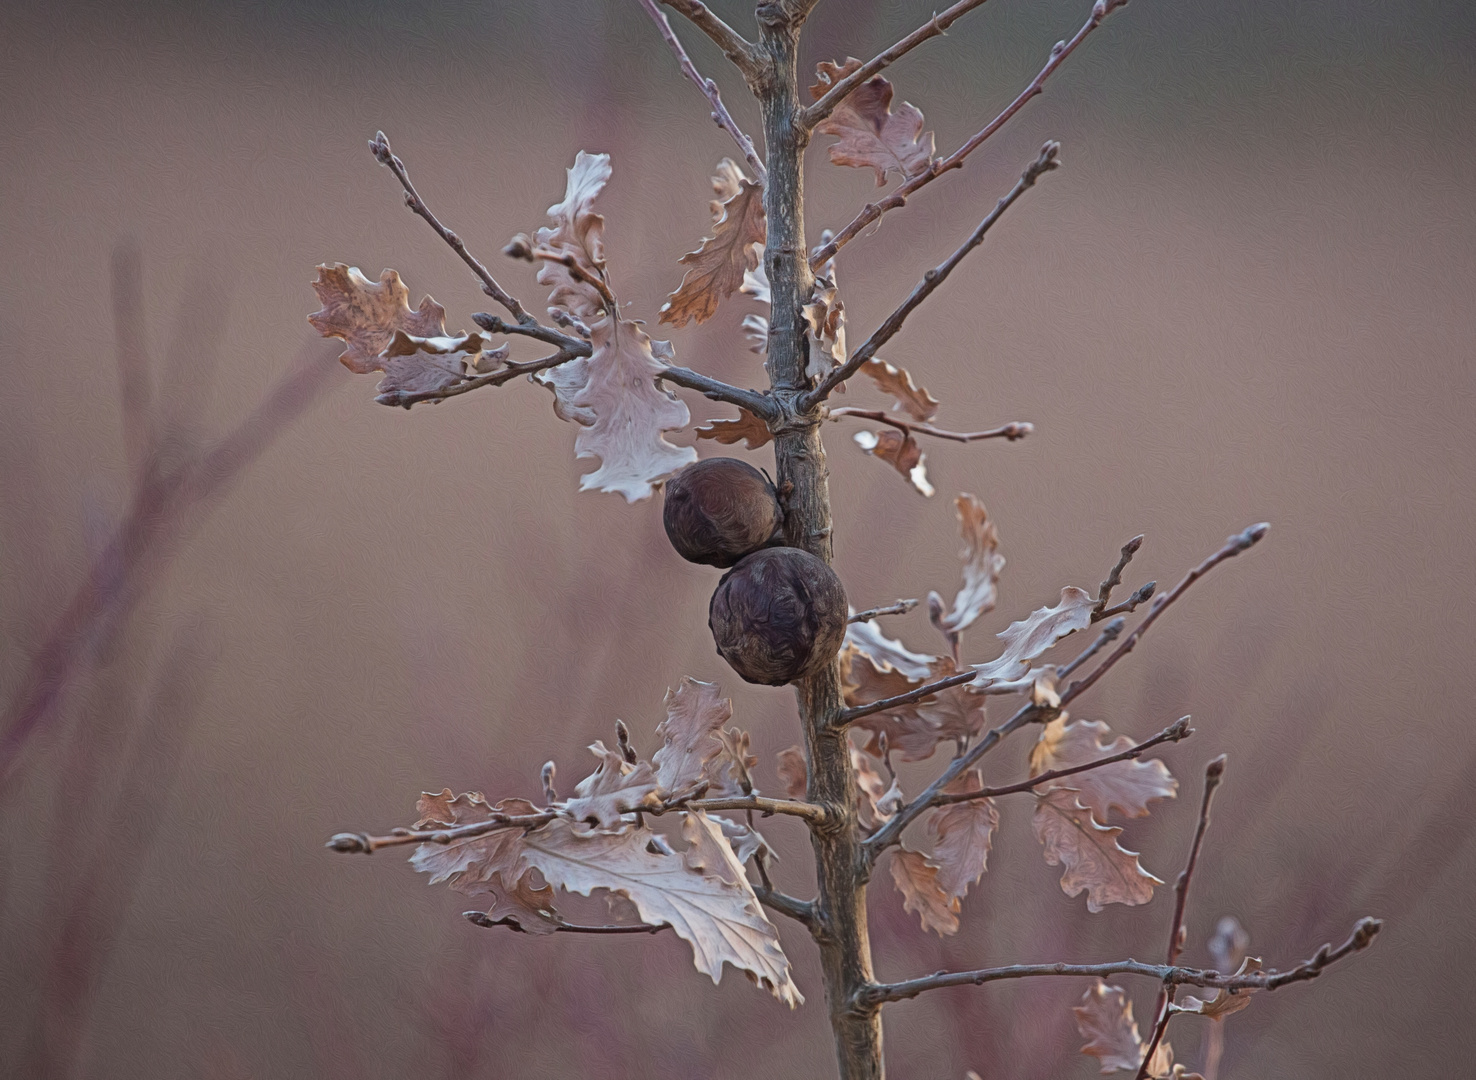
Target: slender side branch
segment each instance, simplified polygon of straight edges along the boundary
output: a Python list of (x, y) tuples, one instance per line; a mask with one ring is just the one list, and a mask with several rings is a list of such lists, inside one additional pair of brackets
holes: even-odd
[(1121, 583), (1121, 575), (1146, 538), (1141, 534), (1129, 540), (1120, 550), (1120, 557), (1107, 576), (1100, 584), (1097, 599), (1092, 614), (1092, 622), (1098, 621), (1106, 616), (1105, 611), (1113, 589)]
[(1031, 434), (1034, 430), (1033, 424), (1026, 422), (1013, 422), (994, 429), (965, 433), (941, 429), (927, 423), (902, 420), (894, 415), (881, 410), (870, 410), (853, 407), (842, 407), (829, 410), (829, 418), (854, 417), (892, 426), (906, 434), (914, 433), (962, 443), (994, 438), (1003, 438), (1012, 442)]
[(510, 323), (498, 316), (483, 312), (472, 314), (472, 321), (490, 333), (500, 335), (514, 335), (527, 337), (553, 345), (575, 357), (586, 357), (592, 354), (592, 345), (587, 341), (564, 334), (557, 330), (530, 320), (526, 323)]
[(379, 404), (409, 408), (415, 404), (431, 401), (439, 401), (466, 393), (487, 386), (499, 386), (518, 376), (557, 366), (576, 358), (575, 354), (563, 350), (540, 360), (522, 363), (510, 363), (491, 373), (470, 378), (465, 381), (440, 390), (415, 392), (393, 391), (378, 395), (374, 400)]
[(920, 601), (915, 598), (911, 599), (899, 600), (890, 605), (867, 609), (849, 616), (848, 623), (854, 623), (868, 621), (884, 615), (905, 614), (916, 608)]
[(930, 20), (864, 64), (850, 75), (840, 80), (818, 100), (800, 113), (797, 121), (807, 129), (811, 129), (831, 114), (841, 101), (859, 86), (924, 42), (944, 34), (951, 25), (966, 13), (983, 4), (986, 0), (961, 0), (940, 13), (935, 13)]
[(801, 397), (799, 405), (801, 412), (807, 411), (826, 398), (835, 387), (855, 374), (888, 341), (900, 330), (906, 318), (943, 282), (966, 255), (981, 243), (989, 230), (1003, 215), (1008, 208), (1046, 172), (1058, 167), (1059, 143), (1049, 140), (1042, 148), (1037, 159), (1026, 168), (1012, 189), (998, 201), (995, 207), (961, 246), (941, 264), (928, 272), (905, 300), (851, 356), (847, 361), (827, 374), (814, 389)]
[(889, 210), (905, 205), (910, 196), (948, 171), (960, 168), (969, 154), (1007, 123), (1030, 99), (1042, 92), (1045, 81), (1105, 18), (1112, 11), (1125, 4), (1127, 0), (1096, 0), (1090, 18), (1070, 40), (1056, 43), (1045, 65), (1032, 81), (999, 115), (948, 157), (934, 162), (932, 167), (905, 182), (883, 199), (865, 206), (857, 216), (827, 243), (820, 246), (811, 256), (811, 267), (819, 267), (832, 258), (844, 246)]
[(386, 136), (381, 130), (369, 144), (372, 153), (381, 164), (391, 169), (403, 188), (407, 207), (425, 220), (462, 259), (480, 280), (484, 292), (504, 307), (520, 323), (524, 324), (536, 321), (521, 305), (518, 301), (499, 285), (482, 262), (473, 256), (459, 236), (442, 224), (430, 210), (411, 182), (403, 162), (392, 152)]
[(663, 37), (675, 54), (683, 74), (698, 87), (711, 104), (713, 120), (732, 136), (761, 184), (766, 182), (767, 170), (751, 138), (740, 129), (722, 101), (719, 89), (712, 79), (703, 77), (698, 71), (672, 29), (665, 13), (661, 12), (655, 0), (638, 0), (656, 24)]
[(1120, 635), (1126, 624), (1126, 620), (1120, 616), (1109, 621), (1095, 641), (1070, 662), (1057, 671), (1057, 681), (1065, 678), (1083, 665)]
[(710, 399), (739, 406), (765, 421), (778, 419), (778, 411), (768, 393), (739, 388), (683, 367), (667, 366), (658, 377), (702, 394)]
[(971, 669), (922, 686), (905, 693), (866, 704), (842, 710), (839, 717), (839, 724), (844, 725), (872, 714), (918, 701), (949, 688), (970, 682), (977, 678), (977, 673)]
[(663, 5), (677, 11), (711, 39), (742, 74), (751, 86), (763, 74), (765, 65), (756, 47), (717, 16), (699, 0), (661, 0)]
[(857, 993), (857, 1007), (869, 1007), (912, 998), (930, 990), (1018, 978), (1059, 976), (1104, 978), (1119, 975), (1138, 975), (1176, 986), (1185, 985), (1232, 990), (1274, 990), (1286, 985), (1315, 978), (1329, 965), (1369, 946), (1382, 927), (1380, 920), (1365, 917), (1355, 927), (1349, 938), (1335, 949), (1329, 944), (1322, 946), (1314, 957), (1284, 972), (1268, 971), (1237, 975), (1208, 970), (1149, 964), (1131, 960), (1092, 965), (1060, 964), (1017, 965), (960, 972), (940, 972), (933, 975), (895, 983), (870, 985)]
[(813, 932), (818, 925), (815, 904), (809, 901), (803, 901), (763, 885), (753, 885), (754, 891), (761, 903), (775, 911), (801, 923)]
[(826, 822), (826, 812), (824, 807), (809, 802), (763, 797), (756, 794), (726, 798), (696, 799), (669, 804), (661, 812), (672, 809), (699, 811), (724, 811), (743, 810), (758, 811), (763, 816), (768, 817), (776, 814), (797, 817), (817, 826)]
[[(1136, 759), (1149, 750), (1166, 742), (1177, 742), (1193, 734), (1193, 729), (1189, 727), (1190, 717), (1186, 716), (1154, 736), (1121, 752), (1073, 767), (1047, 771), (1027, 780), (1004, 786), (959, 793), (941, 793), (931, 801), (933, 806), (950, 804), (1034, 790), (1042, 784), (1123, 761)], [(1172, 964), (1177, 957), (1172, 956), (1168, 961)]]
[[(596, 925), (560, 923), (554, 928), (556, 932), (591, 934), (653, 934), (670, 928), (669, 924), (649, 924), (645, 923)], [(516, 919), (510, 917), (491, 919), (486, 912), (468, 911), (463, 913), (463, 917), (475, 925), (487, 928), (504, 926), (518, 933), (529, 933)]]

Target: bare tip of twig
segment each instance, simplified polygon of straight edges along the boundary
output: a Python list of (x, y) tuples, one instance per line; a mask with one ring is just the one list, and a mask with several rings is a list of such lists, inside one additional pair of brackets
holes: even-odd
[(325, 845), (328, 849), (342, 853), (371, 853), (372, 849), (367, 838), (363, 834), (341, 833), (331, 837)]
[(1223, 776), (1226, 766), (1228, 758), (1226, 754), (1221, 754), (1207, 764), (1205, 772), (1207, 781), (1212, 782), (1218, 782)]
[(1121, 553), (1125, 558), (1131, 558), (1141, 547), (1145, 539), (1145, 534), (1139, 534), (1127, 542), (1122, 546)]
[(1361, 950), (1369, 946), (1383, 927), (1383, 921), (1377, 918), (1365, 917), (1356, 925), (1353, 936), (1353, 942), (1355, 950)]
[(1060, 167), (1061, 163), (1059, 159), (1060, 143), (1054, 140), (1049, 140), (1042, 146), (1038, 159), (1027, 168), (1022, 178), (1027, 186), (1032, 184), (1044, 173)]
[(1012, 442), (1025, 437), (1034, 433), (1034, 425), (1029, 422), (1012, 422), (1003, 428), (1003, 435), (1007, 440)]
[(1190, 726), (1191, 716), (1187, 715), (1178, 720), (1169, 730), (1169, 740), (1177, 742), (1195, 733)]
[(1251, 526), (1241, 533), (1229, 538), (1229, 542), (1234, 546), (1237, 552), (1244, 551), (1264, 538), (1270, 527), (1270, 523), (1262, 522)]
[(379, 163), (386, 166), (391, 165), (392, 153), (387, 139), (383, 131), (377, 131), (375, 137), (368, 142), (371, 152)]

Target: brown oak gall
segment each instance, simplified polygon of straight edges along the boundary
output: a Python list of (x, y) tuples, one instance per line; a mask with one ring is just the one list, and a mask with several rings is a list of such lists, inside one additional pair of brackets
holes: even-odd
[(765, 548), (744, 558), (721, 579), (710, 602), (709, 623), (719, 653), (746, 682), (781, 686), (820, 670), (836, 656), (844, 639), (848, 614), (846, 595), (840, 580), (824, 561), (797, 547)]
[(665, 484), (663, 520), (668, 537), (680, 556), (690, 561), (727, 569), (746, 555), (776, 540), (782, 527), (783, 515), (774, 486), (764, 474), (739, 459), (720, 457), (700, 461), (683, 470)]

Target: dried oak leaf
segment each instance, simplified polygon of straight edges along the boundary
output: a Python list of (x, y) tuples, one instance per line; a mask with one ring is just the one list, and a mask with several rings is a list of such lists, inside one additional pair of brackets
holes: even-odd
[(761, 833), (749, 825), (716, 815), (710, 815), (710, 820), (717, 823), (723, 835), (728, 841), (738, 861), (744, 865), (756, 855), (761, 854), (766, 862), (771, 863), (778, 861), (778, 857)]
[[(1225, 1017), (1243, 1010), (1251, 1004), (1252, 990), (1242, 990), (1234, 992), (1220, 988), (1214, 997), (1206, 1001), (1188, 994), (1178, 1007), (1178, 1011), (1197, 1013), (1213, 1020), (1222, 1021)], [(1262, 966), (1261, 960), (1253, 957), (1246, 957), (1234, 975), (1241, 976), (1259, 971)]]
[(868, 454), (888, 462), (901, 474), (908, 479), (916, 490), (927, 498), (936, 493), (927, 476), (925, 461), (926, 456), (910, 433), (905, 434), (893, 429), (885, 429), (879, 432), (857, 431), (853, 437), (858, 446)]
[(1152, 899), (1154, 886), (1164, 883), (1142, 868), (1137, 854), (1121, 847), (1116, 840), (1123, 830), (1115, 826), (1104, 826), (1094, 820), (1090, 811), (1079, 803), (1075, 790), (1062, 788), (1039, 795), (1033, 820), (1036, 836), (1044, 846), (1044, 855), (1048, 864), (1065, 866), (1060, 885), (1067, 896), (1075, 897), (1086, 890), (1088, 911), (1100, 912), (1106, 903), (1120, 903), (1130, 906), (1146, 903)]
[(895, 778), (889, 786), (876, 769), (873, 763), (876, 759), (852, 745), (850, 749), (850, 760), (856, 776), (857, 788), (858, 812), (860, 823), (865, 829), (873, 829), (889, 821), (900, 809), (904, 801), (901, 789)]
[(694, 320), (700, 324), (715, 314), (720, 302), (743, 285), (745, 272), (757, 267), (759, 256), (755, 247), (765, 241), (766, 224), (761, 185), (748, 181), (730, 159), (724, 159), (713, 182), (714, 189), (722, 201), (717, 204), (712, 238), (704, 239), (699, 248), (682, 256), (678, 262), (689, 267), (678, 289), (671, 294), (661, 310), (659, 321), (681, 327)]
[(819, 276), (815, 279), (809, 301), (802, 306), (802, 314), (809, 329), (809, 352), (806, 373), (809, 378), (820, 378), (846, 359), (846, 347), (844, 303), (839, 299), (837, 285), (833, 276)]
[(722, 697), (720, 687), (685, 676), (675, 689), (668, 689), (664, 702), (667, 712), (666, 718), (657, 726), (656, 734), (663, 739), (663, 745), (653, 756), (657, 780), (667, 795), (676, 795), (703, 779), (708, 765), (723, 752), (722, 743), (715, 737), (732, 717), (731, 700)]
[[(887, 173), (893, 171), (904, 177), (916, 176), (931, 166), (934, 153), (934, 137), (932, 132), (923, 133), (923, 116), (915, 106), (904, 102), (895, 113), (891, 111), (893, 87), (887, 79), (877, 76), (854, 89), (816, 129), (819, 133), (837, 136), (839, 141), (829, 148), (831, 163), (861, 168), (870, 167), (876, 172), (878, 186), (885, 184)], [(817, 100), (838, 81), (856, 70), (860, 63), (849, 58), (843, 66), (824, 61), (817, 69), (817, 83), (809, 89)]]
[(1123, 988), (1108, 985), (1099, 978), (1084, 993), (1081, 1003), (1073, 1008), (1079, 1033), (1086, 1041), (1080, 1052), (1098, 1058), (1103, 1074), (1120, 1070), (1138, 1071), (1142, 1061), (1144, 1048), (1133, 1013), (1132, 1004)]
[[(932, 755), (939, 739), (935, 725), (922, 716), (916, 702), (875, 713), (854, 721), (854, 727), (872, 733), (866, 751), (876, 757), (882, 757), (881, 740), (885, 739), (889, 749), (898, 753), (904, 761), (923, 760)], [(849, 644), (841, 653), (842, 684), (847, 705), (852, 707), (868, 704), (908, 692), (916, 688), (920, 681), (912, 679), (889, 665), (878, 666), (871, 657)]]
[(979, 689), (993, 682), (1009, 682), (1021, 679), (1030, 672), (1029, 662), (1066, 637), (1090, 624), (1094, 598), (1084, 590), (1071, 586), (1063, 588), (1058, 603), (1054, 606), (1038, 609), (1022, 620), (1018, 620), (997, 635), (1007, 644), (1004, 652), (994, 660), (974, 666), (979, 672), (979, 678), (969, 685)]
[(741, 328), (748, 342), (748, 350), (756, 354), (766, 353), (769, 330), (769, 323), (767, 318), (756, 314), (749, 314), (742, 317)]
[(756, 450), (772, 440), (772, 435), (766, 423), (747, 410), (740, 407), (738, 417), (734, 419), (713, 419), (704, 426), (695, 428), (694, 433), (698, 439), (711, 439), (728, 446), (743, 440), (748, 450)]
[[(968, 690), (965, 685), (948, 688), (915, 705), (917, 712), (935, 729), (938, 739), (965, 742), (982, 732), (986, 723), (985, 697)], [(927, 678), (928, 682), (940, 681), (958, 673), (959, 669), (950, 657), (944, 657), (934, 663)]]
[(629, 763), (620, 752), (608, 749), (601, 740), (597, 740), (588, 748), (601, 760), (595, 771), (576, 785), (574, 797), (566, 801), (560, 809), (571, 819), (604, 830), (619, 830), (624, 826), (622, 815), (640, 810), (658, 808), (662, 802), (656, 790), (661, 786), (650, 762)]
[(338, 263), (317, 266), (318, 278), (311, 284), (323, 307), (307, 319), (323, 336), (341, 338), (347, 346), (338, 359), (358, 375), (384, 369), (385, 361), (381, 354), (399, 331), (425, 338), (445, 337), (445, 310), (428, 295), (423, 298), (418, 309), (408, 307), (409, 291), (394, 269), (384, 269), (377, 283), (369, 281), (358, 268)]
[(919, 388), (908, 371), (897, 367), (880, 358), (872, 358), (862, 365), (861, 372), (870, 377), (880, 391), (893, 397), (896, 402), (894, 409), (899, 408), (905, 411), (916, 421), (924, 422), (932, 419), (942, 404), (924, 388)]
[(891, 852), (890, 870), (894, 883), (904, 897), (904, 910), (918, 914), (923, 929), (933, 931), (941, 937), (956, 933), (959, 927), (959, 900), (945, 892), (939, 884), (939, 868), (921, 853), (901, 847)]
[[(1126, 760), (1076, 774), (1051, 783), (1048, 788), (1067, 787), (1077, 790), (1079, 801), (1104, 822), (1110, 809), (1116, 807), (1126, 818), (1148, 816), (1150, 801), (1176, 797), (1178, 785), (1163, 762), (1156, 760)], [(1068, 722), (1064, 714), (1045, 726), (1031, 752), (1030, 767), (1032, 776), (1048, 771), (1076, 767), (1123, 751), (1134, 745), (1133, 740), (1124, 735), (1106, 744), (1110, 731), (1106, 723), (1085, 721)]]
[(538, 283), (554, 287), (547, 302), (550, 310), (562, 309), (581, 319), (602, 315), (605, 301), (590, 279), (605, 281), (604, 218), (593, 210), (593, 204), (612, 174), (610, 155), (579, 152), (573, 166), (567, 170), (566, 191), (562, 201), (549, 207), (548, 214), (554, 225), (538, 228), (536, 235), (537, 244), (572, 260), (573, 266), (545, 260), (537, 276)]
[(803, 751), (796, 745), (781, 751), (777, 755), (776, 772), (790, 799), (803, 799), (807, 791), (807, 764)]
[(385, 376), (377, 386), (377, 402), (388, 405), (399, 405), (405, 396), (439, 391), (458, 384), (471, 375), (488, 373), (511, 353), (507, 345), (493, 351), (487, 348), (489, 340), (479, 334), (467, 334), (455, 337), (418, 337), (398, 330), (382, 354)]
[(717, 795), (725, 795), (738, 793), (749, 794), (753, 789), (751, 771), (758, 763), (757, 757), (751, 753), (749, 732), (734, 727), (717, 730), (713, 736), (721, 745), (721, 753), (709, 761), (705, 768), (706, 774), (713, 782), (710, 792)]
[(690, 847), (681, 854), (656, 853), (647, 848), (655, 834), (641, 827), (615, 833), (579, 833), (561, 818), (529, 834), (522, 840), (523, 858), (552, 885), (587, 896), (599, 888), (622, 894), (631, 900), (646, 923), (669, 925), (692, 947), (695, 967), (718, 983), (725, 962), (745, 972), (791, 1008), (804, 1000), (794, 983), (776, 931), (763, 912), (741, 866), (717, 824), (699, 812), (684, 814), (683, 835)]
[[(993, 800), (985, 798), (939, 806), (929, 811), (925, 821), (932, 844), (931, 861), (938, 867), (937, 882), (943, 893), (957, 901), (963, 898), (971, 885), (979, 880), (987, 868), (987, 860), (992, 844), (992, 837), (999, 824), (999, 814)], [(953, 795), (983, 788), (982, 773), (977, 769), (969, 769), (942, 790)]]
[[(896, 639), (888, 638), (874, 619), (848, 623), (845, 641), (847, 647), (863, 654), (872, 660), (878, 670), (885, 671), (894, 669), (914, 682), (927, 678), (938, 657), (912, 651)], [(903, 692), (911, 687), (906, 687), (896, 692)]]
[(930, 617), (937, 628), (948, 636), (959, 633), (995, 607), (998, 594), (998, 581), (1006, 560), (999, 553), (999, 540), (996, 529), (980, 499), (970, 493), (960, 493), (955, 501), (963, 547), (959, 554), (963, 564), (963, 584), (956, 596), (951, 610), (944, 611), (941, 597), (935, 591), (929, 594)]

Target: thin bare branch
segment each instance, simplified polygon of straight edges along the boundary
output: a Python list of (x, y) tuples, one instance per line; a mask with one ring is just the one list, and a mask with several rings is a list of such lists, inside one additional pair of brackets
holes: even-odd
[(379, 395), (374, 399), (379, 404), (402, 407), (408, 409), (415, 404), (431, 401), (438, 401), (461, 395), (486, 386), (499, 386), (517, 376), (529, 374), (565, 363), (576, 358), (575, 354), (563, 350), (542, 359), (523, 363), (509, 363), (496, 371), (485, 375), (471, 377), (462, 382), (443, 389), (417, 392), (391, 391)]
[(900, 330), (906, 318), (943, 282), (966, 255), (980, 244), (989, 230), (1003, 215), (1008, 208), (1046, 172), (1058, 167), (1059, 143), (1050, 140), (1042, 148), (1036, 160), (1028, 165), (1012, 189), (998, 201), (995, 207), (960, 247), (941, 264), (928, 272), (905, 300), (847, 360), (824, 377), (816, 387), (800, 398), (799, 405), (801, 411), (807, 411), (826, 398), (835, 387), (855, 374), (887, 342)]
[(504, 307), (521, 324), (535, 321), (516, 299), (499, 285), (482, 262), (473, 256), (459, 236), (442, 224), (430, 210), (411, 182), (403, 162), (392, 151), (384, 133), (380, 131), (369, 143), (371, 151), (380, 164), (390, 168), (404, 189), (406, 206), (423, 218), (461, 258), (481, 281), (484, 292)]
[(727, 811), (742, 810), (757, 811), (765, 818), (776, 814), (798, 817), (814, 825), (824, 824), (827, 816), (824, 807), (803, 801), (770, 798), (757, 795), (748, 795), (725, 798), (679, 800), (668, 804), (663, 808), (662, 813), (672, 809), (699, 811)]
[(711, 39), (742, 74), (751, 86), (763, 72), (764, 64), (756, 47), (717, 16), (699, 0), (661, 0), (663, 5), (677, 11)]
[(712, 79), (703, 77), (698, 71), (672, 29), (666, 15), (659, 8), (655, 0), (639, 0), (676, 56), (683, 74), (699, 88), (711, 105), (713, 120), (732, 136), (761, 184), (766, 182), (767, 170), (756, 150), (752, 139), (740, 129), (722, 101), (719, 89)]
[(904, 432), (930, 436), (962, 443), (994, 438), (1003, 438), (1012, 442), (1031, 434), (1035, 431), (1033, 424), (1026, 422), (1012, 422), (997, 428), (974, 432), (956, 432), (938, 428), (928, 423), (905, 420), (883, 410), (871, 410), (853, 407), (842, 407), (829, 410), (829, 418), (854, 417), (888, 425)]
[(1092, 622), (1098, 621), (1107, 616), (1105, 611), (1113, 589), (1121, 583), (1121, 574), (1140, 548), (1145, 538), (1141, 533), (1122, 546), (1119, 559), (1099, 586), (1099, 591), (1092, 615)]
[(510, 323), (499, 316), (483, 312), (472, 314), (472, 321), (491, 334), (524, 336), (553, 345), (575, 357), (592, 355), (592, 345), (579, 337), (572, 337), (550, 327), (531, 321), (524, 323)]
[(683, 367), (667, 366), (658, 377), (703, 394), (710, 399), (736, 405), (749, 411), (762, 420), (769, 421), (777, 418), (778, 412), (767, 393), (739, 388)]
[(1103, 629), (1100, 635), (1090, 646), (1071, 661), (1057, 671), (1057, 681), (1062, 680), (1079, 668), (1119, 636), (1127, 623), (1124, 618), (1118, 617), (1111, 620)]
[(983, 4), (986, 0), (961, 0), (940, 13), (935, 13), (930, 20), (864, 64), (850, 75), (840, 80), (818, 100), (800, 113), (798, 122), (807, 129), (812, 129), (832, 113), (842, 100), (859, 86), (924, 42), (941, 35), (960, 17)]
[(1130, 613), (1153, 595), (1156, 590), (1157, 581), (1149, 581), (1138, 589), (1125, 601), (1104, 610), (1099, 614), (1094, 612), (1092, 621), (1107, 617)]
[(895, 983), (873, 984), (858, 991), (854, 1005), (861, 1008), (873, 1008), (882, 1004), (909, 999), (930, 990), (1031, 977), (1107, 977), (1119, 975), (1136, 975), (1155, 979), (1174, 986), (1187, 985), (1230, 990), (1274, 990), (1286, 985), (1315, 978), (1329, 965), (1369, 946), (1383, 925), (1378, 919), (1364, 918), (1355, 927), (1348, 939), (1335, 949), (1329, 944), (1322, 946), (1314, 957), (1284, 972), (1272, 970), (1236, 975), (1210, 970), (1151, 964), (1129, 960), (1094, 965), (1060, 964), (1017, 965), (960, 972), (940, 972), (933, 975)]
[(814, 902), (803, 901), (763, 885), (752, 886), (757, 897), (764, 905), (779, 913), (802, 923), (813, 931), (819, 924)]
[[(1029, 779), (1008, 785), (959, 793), (940, 793), (931, 804), (937, 806), (1034, 790), (1042, 784), (1123, 761), (1136, 759), (1149, 750), (1166, 742), (1177, 742), (1193, 734), (1193, 729), (1188, 726), (1190, 718), (1186, 716), (1154, 736), (1121, 752), (1073, 767), (1047, 771)], [(1168, 962), (1173, 963), (1177, 957), (1171, 957)]]
[(972, 681), (978, 677), (978, 673), (971, 668), (938, 681), (924, 685), (905, 693), (866, 704), (842, 710), (839, 717), (839, 724), (844, 725), (872, 714), (916, 702), (946, 689)]
[(911, 599), (899, 600), (890, 605), (868, 609), (849, 616), (848, 623), (854, 623), (868, 621), (884, 615), (905, 614), (916, 608), (920, 601), (915, 598)]
[(960, 168), (969, 154), (1007, 123), (1030, 99), (1042, 92), (1045, 81), (1105, 18), (1107, 14), (1126, 3), (1126, 0), (1097, 0), (1088, 20), (1072, 38), (1054, 46), (1046, 64), (1025, 89), (994, 119), (947, 158), (936, 161), (930, 169), (908, 180), (883, 199), (865, 206), (857, 216), (827, 243), (820, 246), (811, 256), (811, 267), (816, 268), (828, 261), (844, 246), (889, 210), (905, 205), (910, 196), (948, 171)]
[[(596, 925), (560, 923), (554, 928), (555, 932), (590, 934), (653, 934), (670, 928), (669, 924), (649, 924), (645, 923)], [(465, 911), (462, 916), (475, 925), (487, 928), (503, 926), (517, 933), (528, 933), (516, 919), (509, 916), (498, 919), (491, 919), (485, 912), (475, 911)]]

